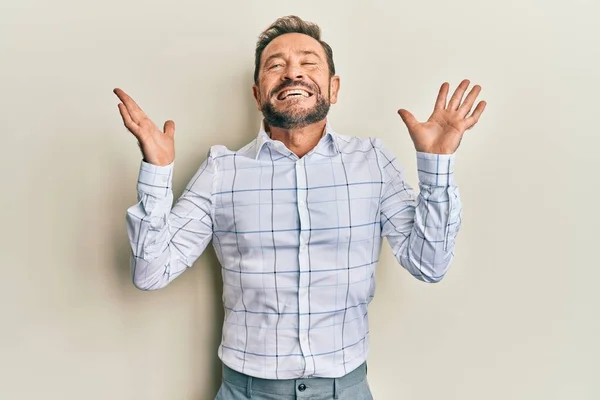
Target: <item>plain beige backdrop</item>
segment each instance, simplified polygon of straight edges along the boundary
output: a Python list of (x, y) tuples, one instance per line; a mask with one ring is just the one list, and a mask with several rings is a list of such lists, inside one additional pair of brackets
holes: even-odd
[(372, 351), (369, 357), (369, 377), (376, 400), (515, 400), (591, 400), (600, 398), (600, 328), (599, 191), (600, 7), (594, 0), (412, 1), (148, 1), (2, 0), (0, 6), (0, 142), (2, 158), (0, 209), (0, 400), (174, 400), (212, 400), (220, 382), (220, 364), (216, 354), (222, 322), (220, 269), (211, 247), (192, 268), (165, 289), (149, 293), (136, 290), (130, 281), (124, 211), (135, 202), (140, 153), (133, 137), (123, 128), (112, 89), (120, 86), (134, 97), (158, 125), (171, 118), (176, 122), (175, 196), (179, 195), (213, 143), (238, 148), (254, 138), (260, 118), (252, 99), (253, 50), (258, 34), (280, 15), (296, 14), (321, 25), (325, 40), (331, 44), (342, 83), (339, 102), (330, 113), (332, 126), (342, 134), (381, 137), (401, 160), (411, 185), (417, 186), (415, 150), (396, 109), (405, 107), (421, 119), (429, 117), (440, 83), (450, 81), (452, 92), (463, 77), (481, 85), (488, 107), (478, 125), (467, 132), (457, 153), (456, 174), (464, 204), (463, 225), (457, 241), (456, 257), (446, 278), (434, 286), (418, 282), (396, 264), (385, 242), (378, 270), (378, 291), (371, 308)]

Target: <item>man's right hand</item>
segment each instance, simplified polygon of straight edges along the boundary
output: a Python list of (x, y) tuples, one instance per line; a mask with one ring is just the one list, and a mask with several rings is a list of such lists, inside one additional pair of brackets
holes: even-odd
[(146, 115), (130, 96), (126, 94), (123, 90), (117, 88), (113, 91), (121, 101), (118, 107), (124, 123), (127, 129), (137, 138), (145, 161), (151, 164), (159, 166), (165, 166), (171, 164), (174, 160), (175, 156), (174, 139), (175, 123), (171, 120), (167, 120), (164, 125), (164, 132), (159, 129)]

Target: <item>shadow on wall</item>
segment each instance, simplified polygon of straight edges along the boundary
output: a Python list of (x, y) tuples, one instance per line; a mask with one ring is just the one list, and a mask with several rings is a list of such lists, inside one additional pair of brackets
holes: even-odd
[[(213, 316), (209, 331), (211, 337), (192, 337), (192, 341), (196, 343), (208, 343), (210, 351), (203, 353), (204, 362), (208, 356), (209, 371), (215, 371), (210, 377), (198, 377), (194, 392), (200, 392), (194, 398), (205, 398), (206, 393), (211, 393), (213, 398), (216, 394), (221, 383), (222, 373), (222, 364), (217, 355), (217, 349), (222, 339), (222, 326), (224, 315), (222, 304), (222, 297), (223, 293), (221, 267), (212, 246), (209, 246), (191, 269), (183, 273), (177, 280), (190, 279), (193, 275), (197, 276), (200, 269), (205, 270), (202, 274), (202, 279), (209, 279), (210, 285), (204, 285), (213, 288), (208, 302), (210, 307), (214, 307), (215, 312), (210, 314)], [(119, 276), (120, 285), (123, 296), (123, 301), (133, 300), (133, 304), (144, 301), (145, 296), (132, 296), (132, 291), (136, 291), (133, 285), (130, 272), (130, 250), (126, 235), (115, 241), (115, 264), (116, 272)], [(192, 328), (193, 332), (198, 333), (207, 332), (201, 327), (207, 324), (204, 312), (197, 307), (191, 307), (190, 318), (194, 320), (187, 326)], [(197, 365), (193, 365), (188, 368), (182, 365), (182, 370), (198, 371)], [(199, 348), (195, 345), (190, 351), (194, 351)], [(198, 286), (193, 279), (192, 286)], [(182, 286), (176, 289), (183, 289)], [(191, 297), (196, 299), (196, 295)]]

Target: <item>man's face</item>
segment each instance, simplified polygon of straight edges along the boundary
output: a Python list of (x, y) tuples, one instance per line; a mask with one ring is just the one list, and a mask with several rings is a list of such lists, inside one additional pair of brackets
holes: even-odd
[(324, 49), (318, 41), (307, 35), (296, 33), (282, 35), (273, 40), (264, 50), (261, 57), (257, 84), (252, 87), (258, 108), (262, 113), (268, 125), (285, 129), (297, 129), (323, 120), (327, 115), (330, 104), (336, 103), (339, 86), (339, 76), (330, 77), (326, 55)]

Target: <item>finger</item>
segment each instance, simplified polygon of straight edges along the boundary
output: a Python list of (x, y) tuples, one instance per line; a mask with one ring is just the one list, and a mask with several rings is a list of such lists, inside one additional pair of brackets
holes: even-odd
[(477, 97), (481, 91), (481, 86), (475, 85), (471, 90), (460, 107), (458, 108), (459, 114), (463, 118), (468, 115), (471, 111), (473, 105)]
[(132, 120), (139, 124), (139, 122), (146, 118), (146, 115), (136, 102), (128, 95), (121, 89), (115, 88), (113, 91), (121, 101), (126, 107)]
[(470, 117), (466, 118), (465, 121), (467, 128), (468, 129), (469, 129), (475, 125), (478, 121), (484, 110), (487, 104), (485, 101), (480, 101)]
[(123, 120), (124, 124), (130, 132), (137, 136), (139, 131), (139, 127), (132, 119), (127, 109), (123, 103), (119, 103), (118, 106), (121, 115)]
[(418, 122), (414, 116), (408, 111), (404, 109), (400, 109), (399, 111), (398, 109), (398, 113), (409, 130), (411, 130), (414, 125), (418, 124)]
[(448, 82), (444, 82), (440, 88), (436, 102), (434, 107), (434, 111), (438, 109), (443, 110), (445, 109), (447, 96), (448, 94), (449, 86)]
[(170, 120), (167, 120), (164, 125), (164, 133), (169, 136), (174, 136), (175, 129), (175, 125), (174, 121)]
[(461, 102), (464, 93), (468, 87), (470, 82), (469, 80), (465, 79), (459, 85), (455, 91), (448, 104), (448, 109), (453, 110), (457, 110)]

